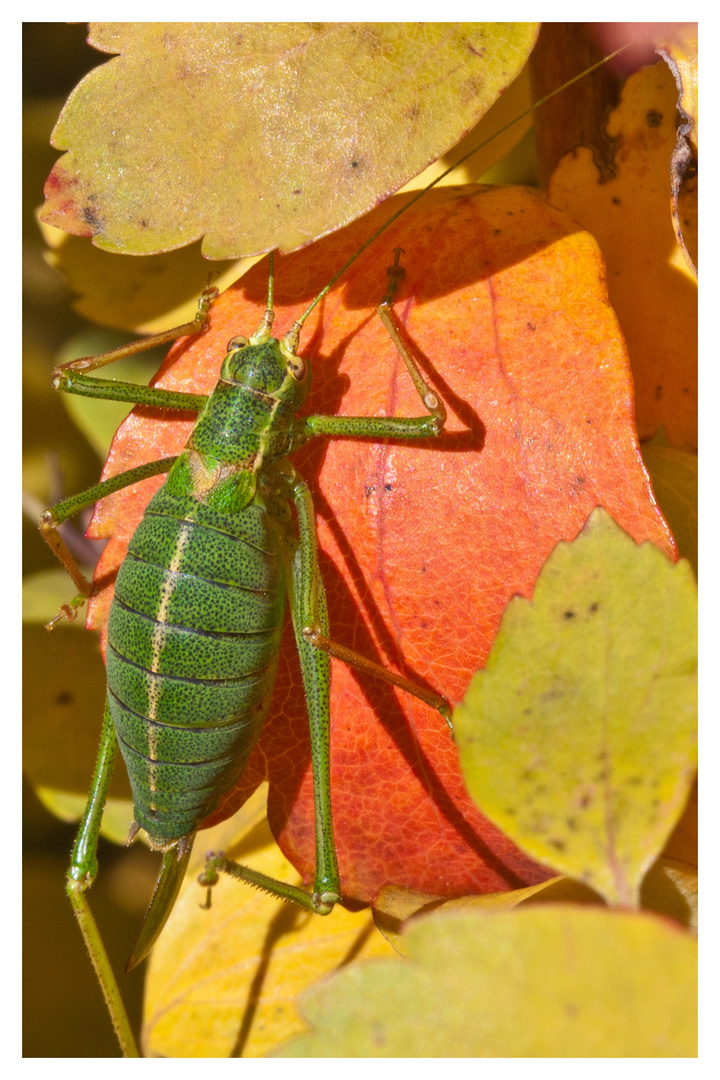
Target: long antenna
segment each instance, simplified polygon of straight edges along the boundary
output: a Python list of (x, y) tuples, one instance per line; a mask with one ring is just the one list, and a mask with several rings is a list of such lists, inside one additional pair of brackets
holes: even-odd
[(471, 157), (532, 112), (560, 93), (619, 55), (629, 47), (629, 42), (617, 49), (534, 103), (516, 117), (462, 156), (424, 188), (409, 198), (407, 202), (384, 222), (355, 252), (313, 300), (304, 313), (295, 321), (285, 337), (287, 344), (291, 346), (293, 341), (297, 341), (300, 329), (311, 312), (339, 279), (362, 253), (404, 213), (416, 202), (448, 175)]

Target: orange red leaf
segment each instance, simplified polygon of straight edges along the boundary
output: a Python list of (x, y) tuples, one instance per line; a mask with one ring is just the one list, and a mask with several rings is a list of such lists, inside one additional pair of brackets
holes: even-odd
[[(566, 216), (523, 189), (485, 189), (473, 187), (432, 191), (364, 254), (307, 322), (302, 353), (313, 365), (313, 386), (306, 412), (347, 415), (418, 415), (424, 412), (400, 358), (373, 311), (385, 292), (385, 269), (399, 245), (406, 273), (395, 306), (424, 368), (448, 405), (449, 420), (443, 437), (416, 445), (362, 440), (315, 440), (293, 459), (315, 496), (323, 572), (334, 639), (458, 701), (487, 655), (506, 603), (517, 592), (529, 597), (542, 564), (558, 541), (574, 539), (595, 505), (601, 505), (638, 541), (649, 539), (673, 556), (674, 543), (654, 501), (638, 449), (627, 353), (605, 290), (603, 265), (596, 243)], [(500, 891), (545, 880), (552, 872), (531, 861), (481, 815), (464, 788), (453, 743), (441, 716), (415, 699), (333, 662), (332, 723), (333, 808), (343, 895), (366, 902), (388, 882), (445, 896)], [(266, 777), (270, 780), (269, 817), (274, 833), (288, 857), (310, 881), (315, 867), (312, 789), (304, 698), (292, 636), (288, 631), (269, 722), (241, 783), (222, 811), (227, 813)], [(266, 269), (261, 264), (215, 303), (206, 335), (174, 346), (157, 383), (198, 393), (212, 390), (229, 338), (253, 330), (265, 305)], [(395, 208), (391, 201), (373, 214), (276, 265), (276, 330), (281, 334), (349, 255)], [(181, 449), (193, 421), (137, 408), (117, 433), (106, 469), (109, 474)], [(106, 499), (95, 515), (94, 535), (113, 535), (97, 572), (109, 582), (141, 510), (161, 480), (153, 480)], [(110, 584), (93, 601), (92, 624), (102, 624)]]

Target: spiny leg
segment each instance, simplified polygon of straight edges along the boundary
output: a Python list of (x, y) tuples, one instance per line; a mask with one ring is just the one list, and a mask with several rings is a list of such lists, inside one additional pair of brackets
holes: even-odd
[(101, 823), (117, 749), (117, 741), (108, 706), (106, 702), (101, 741), (87, 805), (76, 838), (67, 875), (66, 890), (75, 912), (87, 948), (106, 1001), (110, 1015), (124, 1055), (128, 1057), (139, 1057), (139, 1053), (106, 950), (85, 894), (92, 884), (97, 873), (97, 849)]
[(54, 389), (76, 395), (107, 400), (115, 400), (157, 408), (199, 411), (207, 400), (206, 396), (164, 390), (126, 382), (102, 379), (86, 374), (116, 361), (148, 350), (160, 345), (173, 342), (180, 338), (201, 333), (206, 330), (209, 309), (219, 293), (217, 288), (208, 284), (198, 302), (198, 310), (193, 320), (172, 329), (140, 339), (96, 356), (79, 358), (64, 364), (54, 370), (52, 384)]
[[(207, 324), (208, 311), (218, 294), (218, 289), (208, 284), (200, 297), (195, 318), (190, 322), (93, 357), (81, 358), (60, 366), (54, 373), (53, 384), (55, 389), (82, 396), (119, 401), (166, 409), (178, 409), (199, 412), (207, 400), (206, 396), (175, 392), (146, 386), (95, 378), (85, 374), (123, 358), (175, 340), (180, 337), (203, 332)], [(78, 595), (68, 604), (63, 605), (58, 616), (46, 626), (50, 630), (63, 618), (73, 620), (91, 591), (91, 584), (82, 573), (75, 559), (58, 533), (58, 526), (69, 517), (113, 492), (151, 476), (168, 471), (176, 458), (165, 458), (120, 474), (58, 504), (41, 515), (40, 526), (41, 534), (70, 575), (79, 591)]]
[[(405, 273), (399, 262), (402, 249), (396, 248), (394, 265), (388, 268), (388, 290), (377, 310), (378, 314), (399, 351), (420, 397), (430, 416), (415, 418), (311, 416), (304, 421), (302, 439), (321, 434), (335, 437), (414, 438), (440, 435), (446, 418), (446, 412), (442, 401), (423, 379), (404, 336), (404, 330), (395, 317), (391, 307), (398, 285)], [(314, 598), (311, 596), (302, 633), (312, 645), (349, 665), (400, 687), (438, 710), (452, 733), (451, 708), (446, 699), (379, 665), (348, 648), (330, 640), (314, 615)], [(296, 503), (299, 519), (305, 518), (304, 532), (309, 536), (315, 536), (314, 512), (310, 494), (303, 482), (298, 480), (296, 484)]]
[(308, 596), (312, 596), (315, 616), (327, 634), (328, 628), (327, 608), (322, 584), (320, 580), (315, 539), (306, 535), (300, 524), (300, 542), (293, 556), (284, 549), (283, 559), (296, 641), (300, 659), (309, 721), (313, 775), (316, 846), (315, 880), (312, 893), (260, 873), (226, 858), (224, 853), (209, 853), (204, 872), (197, 880), (209, 889), (206, 906), (210, 906), (211, 887), (217, 883), (220, 873), (224, 873), (282, 899), (290, 901), (315, 914), (329, 914), (341, 897), (331, 813), (329, 728), (330, 724), (330, 666), (328, 656), (308, 643), (303, 634), (304, 616)]
[(409, 344), (405, 339), (405, 330), (395, 316), (392, 305), (398, 286), (404, 275), (404, 270), (399, 264), (402, 248), (395, 248), (395, 263), (387, 268), (388, 282), (388, 291), (377, 309), (377, 313), (403, 359), (420, 398), (430, 414), (437, 419), (441, 430), (446, 420), (446, 411), (443, 403), (436, 393), (427, 386), (412, 356)]
[(397, 248), (395, 252), (395, 262), (387, 271), (389, 281), (387, 293), (377, 309), (377, 313), (399, 352), (421, 400), (430, 415), (421, 417), (344, 417), (317, 415), (298, 422), (300, 441), (319, 435), (342, 437), (395, 438), (406, 439), (436, 437), (441, 434), (446, 420), (445, 406), (438, 395), (425, 381), (414, 359), (402, 325), (398, 322), (391, 305), (400, 280), (404, 275), (404, 269), (398, 264), (402, 249)]
[(90, 357), (84, 357), (65, 363), (56, 369), (54, 376), (62, 380), (64, 373), (75, 373), (92, 371), (121, 359), (153, 348), (160, 345), (173, 342), (180, 337), (198, 334), (206, 329), (209, 308), (220, 293), (217, 288), (208, 284), (201, 295), (198, 304), (198, 309), (193, 320), (174, 328), (134, 341), (110, 351)]

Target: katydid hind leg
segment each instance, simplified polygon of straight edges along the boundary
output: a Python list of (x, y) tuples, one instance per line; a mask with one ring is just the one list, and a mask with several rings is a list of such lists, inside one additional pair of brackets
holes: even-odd
[(315, 810), (316, 864), (313, 893), (277, 880), (227, 859), (223, 853), (208, 853), (204, 872), (198, 879), (200, 884), (208, 888), (208, 907), (211, 888), (217, 883), (219, 874), (224, 873), (278, 898), (292, 902), (315, 914), (329, 914), (341, 897), (331, 813), (329, 737), (330, 721), (330, 663), (328, 654), (312, 646), (303, 635), (303, 605), (300, 598), (311, 591), (317, 596), (316, 612), (322, 627), (328, 632), (327, 606), (317, 564), (315, 543), (301, 533), (300, 544), (281, 543), (281, 551), (294, 630), (301, 666), (309, 721)]
[(92, 884), (97, 872), (97, 850), (102, 818), (117, 750), (117, 740), (108, 704), (106, 704), (100, 745), (87, 804), (80, 824), (67, 874), (66, 890), (74, 911), (108, 1008), (111, 1019), (125, 1056), (135, 1057), (139, 1055), (132, 1030), (106, 949), (85, 894)]
[[(303, 557), (304, 572), (299, 576), (296, 597), (301, 638), (304, 645), (338, 659), (347, 665), (397, 686), (434, 708), (440, 713), (452, 734), (451, 707), (446, 698), (332, 640), (329, 635), (329, 628), (318, 564), (315, 515), (311, 493), (303, 480), (296, 476), (293, 483), (293, 495), (297, 511), (300, 540), (297, 558)], [(299, 639), (297, 648), (302, 649)]]
[[(316, 853), (314, 894), (322, 905), (332, 905), (341, 899), (339, 874), (333, 829), (330, 778), (330, 687), (331, 671), (329, 655), (309, 644), (304, 632), (307, 597), (312, 597), (316, 607), (317, 621), (325, 634), (329, 634), (329, 622), (325, 594), (318, 563), (316, 537), (313, 530), (311, 542), (303, 535), (304, 527), (299, 513), (300, 542), (293, 557), (293, 582), (289, 591), (291, 612), (303, 679), (308, 717), (313, 777)], [(310, 495), (303, 483), (308, 500)]]

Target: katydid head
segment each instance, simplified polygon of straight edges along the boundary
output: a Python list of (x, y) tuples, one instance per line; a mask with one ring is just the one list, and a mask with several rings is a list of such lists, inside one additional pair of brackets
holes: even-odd
[(305, 361), (287, 348), (284, 339), (279, 341), (267, 332), (259, 342), (257, 333), (248, 339), (240, 336), (233, 338), (228, 344), (228, 352), (221, 368), (221, 380), (271, 396), (295, 409), (300, 407), (306, 399), (310, 384), (310, 371)]
[(255, 390), (273, 397), (297, 410), (304, 402), (310, 389), (310, 367), (297, 353), (301, 322), (294, 323), (289, 332), (280, 340), (273, 337), (271, 331), (275, 315), (273, 305), (274, 283), (274, 252), (269, 254), (267, 306), (262, 318), (255, 332), (248, 338), (240, 335), (232, 338), (228, 344), (228, 351), (221, 369), (221, 380)]

